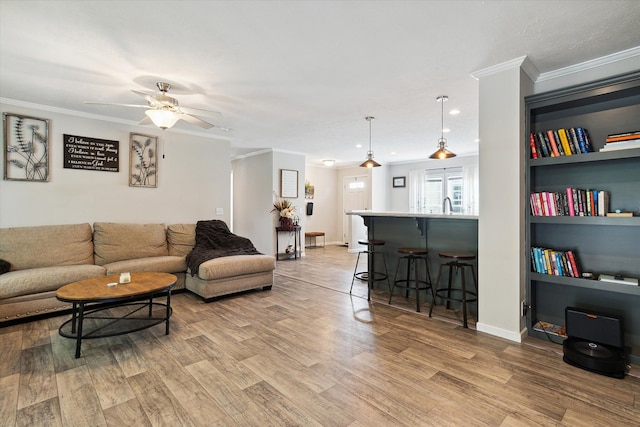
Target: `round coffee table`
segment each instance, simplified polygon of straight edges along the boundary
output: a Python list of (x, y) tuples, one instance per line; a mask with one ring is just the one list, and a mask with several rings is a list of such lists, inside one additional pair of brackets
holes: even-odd
[[(170, 305), (171, 288), (176, 284), (177, 276), (168, 273), (146, 272), (133, 272), (129, 283), (119, 284), (119, 274), (92, 278), (68, 284), (58, 289), (55, 296), (62, 301), (72, 303), (72, 318), (64, 322), (59, 329), (60, 336), (76, 339), (76, 358), (80, 357), (82, 340), (114, 336), (142, 330), (166, 321), (166, 334), (169, 335), (169, 321), (172, 311)], [(153, 297), (166, 295), (166, 303), (153, 302)], [(162, 315), (157, 311), (154, 316), (154, 308), (161, 308)], [(90, 321), (90, 326), (84, 323)]]

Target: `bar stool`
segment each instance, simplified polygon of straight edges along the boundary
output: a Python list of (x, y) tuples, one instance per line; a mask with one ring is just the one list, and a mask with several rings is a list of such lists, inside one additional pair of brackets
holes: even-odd
[[(432, 299), (432, 304), (436, 303), (435, 295), (431, 279), (428, 262), (428, 250), (424, 248), (399, 248), (398, 252), (401, 256), (398, 260), (392, 288), (390, 294), (389, 303), (390, 305), (393, 296), (393, 292), (396, 287), (405, 289), (405, 297), (408, 297), (410, 288), (414, 290), (416, 295), (416, 311), (420, 313), (420, 302), (419, 291), (431, 289)], [(406, 275), (406, 279), (397, 279), (402, 260), (406, 260), (407, 266)], [(418, 265), (419, 260), (424, 261), (426, 273), (425, 280), (419, 280)], [(412, 268), (414, 273), (413, 279), (411, 279), (411, 274)]]
[[(477, 281), (473, 264), (465, 262), (464, 261), (476, 260), (476, 254), (467, 252), (443, 251), (438, 254), (442, 261), (439, 267), (438, 276), (436, 284), (437, 288), (435, 292), (436, 296), (447, 301), (446, 308), (449, 309), (451, 301), (462, 303), (463, 317), (463, 327), (468, 329), (467, 314), (467, 303), (477, 301)], [(472, 277), (475, 287), (475, 292), (467, 289), (465, 279), (465, 268), (470, 267)], [(442, 270), (446, 265), (449, 269), (448, 287), (439, 289)], [(452, 288), (452, 282), (454, 271), (456, 272), (461, 271), (461, 288)], [(431, 316), (433, 304), (428, 315)]]
[[(383, 253), (375, 251), (375, 247), (384, 245), (386, 242), (382, 240), (369, 240), (366, 239), (362, 240), (357, 240), (359, 244), (367, 246), (367, 249), (359, 252), (354, 270), (350, 291), (349, 293), (351, 294), (355, 279), (363, 281), (372, 282), (386, 280), (390, 289), (390, 283), (389, 283), (387, 266), (385, 257)], [(385, 273), (373, 271), (357, 271), (361, 254), (367, 254), (367, 259), (371, 258), (371, 264), (372, 270), (375, 263), (375, 257), (376, 255), (382, 258)], [(371, 288), (368, 282), (368, 300), (370, 300)]]

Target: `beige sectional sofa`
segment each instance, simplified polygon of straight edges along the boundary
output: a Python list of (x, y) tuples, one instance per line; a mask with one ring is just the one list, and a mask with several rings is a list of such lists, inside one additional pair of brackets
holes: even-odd
[(178, 279), (173, 290), (186, 288), (207, 300), (220, 296), (257, 288), (270, 289), (273, 283), (274, 257), (266, 255), (239, 255), (212, 259), (200, 265), (199, 272), (193, 275), (188, 271), (185, 259), (195, 244), (195, 224), (135, 224), (96, 222), (92, 228), (90, 224), (78, 224), (4, 228), (0, 229), (0, 258), (10, 263), (11, 271), (0, 275), (0, 323), (70, 308), (69, 304), (62, 303), (55, 298), (55, 291), (65, 284), (93, 277), (124, 272), (154, 271), (175, 274)]

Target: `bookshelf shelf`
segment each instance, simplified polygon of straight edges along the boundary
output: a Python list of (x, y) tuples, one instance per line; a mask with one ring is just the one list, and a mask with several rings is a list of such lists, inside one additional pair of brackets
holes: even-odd
[(561, 216), (530, 216), (529, 220), (531, 224), (545, 224), (568, 225), (588, 225), (617, 226), (640, 227), (640, 217), (632, 217), (628, 218), (624, 217), (601, 217)]
[(610, 160), (640, 158), (640, 148), (634, 148), (636, 149), (631, 149), (603, 152), (594, 152), (586, 154), (581, 154), (569, 156), (553, 157), (547, 157), (535, 159), (530, 159), (530, 167), (556, 166), (558, 165), (575, 163), (598, 162)]
[(549, 275), (532, 272), (531, 271), (530, 276), (533, 281), (550, 283), (587, 289), (630, 295), (640, 296), (640, 286), (626, 285), (596, 280), (585, 279), (560, 276)]
[(640, 148), (601, 152), (607, 135), (637, 130), (640, 113), (640, 70), (629, 74), (526, 97), (525, 102), (526, 131), (522, 142), (529, 151), (530, 134), (565, 128), (580, 127), (588, 130), (594, 152), (569, 156), (547, 157), (526, 160), (526, 195), (541, 192), (562, 192), (569, 188), (588, 189), (609, 192), (609, 211), (633, 212), (636, 216), (629, 217), (573, 216), (537, 216), (527, 213), (525, 234), (527, 253), (526, 291), (528, 304), (532, 307), (525, 320), (530, 337), (545, 338), (544, 334), (534, 331), (533, 327), (539, 320), (564, 326), (564, 308), (570, 306), (621, 316), (624, 320), (625, 344), (631, 348), (630, 361), (640, 365), (640, 317), (637, 313), (640, 305), (640, 287), (580, 278), (540, 274), (530, 270), (532, 248), (539, 247), (563, 251), (571, 250), (576, 256), (579, 270), (596, 273), (621, 274), (627, 277), (640, 277), (640, 215)]

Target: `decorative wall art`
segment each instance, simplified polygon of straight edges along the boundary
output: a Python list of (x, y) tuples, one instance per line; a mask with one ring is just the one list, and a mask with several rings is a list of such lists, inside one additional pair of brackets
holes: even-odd
[(400, 177), (393, 177), (393, 187), (396, 188), (402, 188), (406, 187), (406, 177), (404, 176)]
[(158, 137), (154, 136), (135, 133), (130, 133), (130, 163), (129, 186), (134, 187), (140, 187), (157, 188), (157, 155)]
[(49, 120), (40, 118), (8, 113), (3, 113), (4, 131), (4, 150), (5, 154), (4, 171), (4, 180), (35, 181), (45, 182), (49, 180)]
[(298, 170), (293, 170), (281, 169), (281, 190), (280, 194), (282, 198), (298, 198)]
[(305, 181), (305, 199), (313, 199), (314, 197), (314, 186), (312, 185), (307, 181), (306, 183)]
[(63, 134), (63, 167), (67, 169), (74, 169), (104, 171), (109, 172), (119, 172), (119, 141), (113, 140), (108, 140)]

